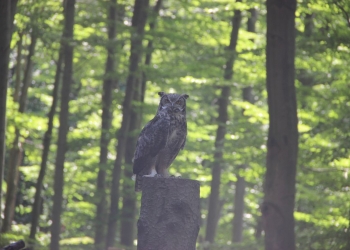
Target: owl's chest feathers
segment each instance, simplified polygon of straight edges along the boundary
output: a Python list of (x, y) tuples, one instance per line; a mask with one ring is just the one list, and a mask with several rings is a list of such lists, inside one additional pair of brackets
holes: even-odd
[(174, 144), (182, 143), (186, 136), (187, 131), (186, 130), (186, 120), (183, 116), (179, 117), (181, 116), (177, 117), (172, 117), (170, 120), (168, 134), (167, 142), (167, 146), (171, 147)]

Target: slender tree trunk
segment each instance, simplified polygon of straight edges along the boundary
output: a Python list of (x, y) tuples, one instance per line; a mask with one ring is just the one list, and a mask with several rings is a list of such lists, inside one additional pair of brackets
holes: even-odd
[(41, 201), (41, 193), (44, 179), (47, 167), (47, 161), (51, 142), (53, 126), (53, 121), (56, 110), (58, 99), (58, 93), (61, 73), (62, 71), (63, 55), (62, 48), (59, 53), (59, 54), (55, 76), (53, 92), (52, 96), (53, 98), (50, 110), (48, 114), (48, 126), (47, 130), (44, 135), (43, 142), (42, 160), (41, 161), (40, 170), (36, 185), (36, 189), (32, 211), (31, 226), (29, 239), (30, 238), (34, 243), (39, 221)]
[(16, 70), (15, 91), (14, 89), (14, 91), (13, 98), (15, 102), (18, 102), (19, 98), (20, 91), (21, 85), (21, 80), (22, 62), (22, 52), (23, 34), (21, 33), (19, 33), (19, 39), (17, 47)]
[(32, 58), (34, 56), (37, 39), (37, 36), (34, 30), (31, 35), (31, 43), (29, 47), (29, 53), (27, 58), (27, 62), (24, 74), (23, 85), (21, 89), (21, 91), (19, 101), (19, 111), (20, 113), (24, 113), (26, 109), (28, 90), (30, 85), (32, 81), (33, 61)]
[[(221, 88), (221, 93), (218, 102), (218, 114), (219, 112), (218, 121), (218, 126), (216, 134), (215, 147), (214, 160), (214, 164), (212, 170), (211, 192), (209, 198), (208, 217), (206, 230), (205, 241), (212, 243), (214, 242), (218, 220), (217, 219), (218, 207), (220, 194), (219, 194), (221, 179), (221, 170), (223, 163), (223, 152), (224, 142), (226, 131), (226, 123), (228, 120), (228, 115), (227, 111), (229, 103), (230, 91), (230, 86), (225, 86)], [(228, 57), (225, 67), (224, 76), (224, 80), (232, 80), (233, 74), (233, 66), (235, 57), (237, 41), (238, 41), (238, 33), (241, 21), (241, 11), (236, 10), (233, 17), (232, 22), (232, 29), (230, 39), (230, 44), (227, 51)]]
[(96, 249), (101, 249), (103, 248), (105, 233), (105, 226), (107, 222), (106, 191), (106, 187), (105, 183), (107, 164), (108, 147), (110, 140), (110, 132), (112, 116), (111, 112), (112, 96), (113, 89), (116, 81), (113, 75), (115, 70), (116, 61), (115, 60), (115, 48), (117, 13), (116, 0), (110, 0), (109, 7), (109, 13), (107, 22), (108, 24), (108, 29), (107, 58), (105, 72), (105, 77), (103, 83), (102, 110), (102, 123), (100, 143), (100, 155), (99, 164), (100, 168), (98, 174), (97, 180), (96, 203), (96, 215), (95, 222), (96, 220), (95, 237), (95, 245)]
[(306, 37), (310, 37), (312, 34), (314, 29), (314, 25), (313, 21), (314, 17), (314, 14), (306, 14), (304, 22), (305, 27), (304, 32), (304, 33)]
[[(135, 150), (137, 135), (141, 125), (141, 115), (140, 110), (132, 106), (131, 112), (131, 116), (128, 136), (126, 145), (125, 158), (124, 176), (123, 185), (123, 200), (121, 214), (121, 228), (120, 232), (121, 236), (121, 244), (127, 246), (132, 246), (134, 241), (135, 214), (136, 204), (136, 194), (134, 190), (134, 183), (131, 178), (133, 174), (132, 168), (132, 164), (133, 154)], [(133, 102), (140, 102), (140, 84), (139, 84), (137, 91), (135, 88)]]
[[(17, 4), (18, 0), (5, 0), (0, 2), (0, 8), (1, 9), (0, 16), (0, 38), (0, 54), (2, 55), (0, 61), (0, 121), (0, 186), (2, 188), (3, 175), (5, 160), (6, 134), (6, 111), (8, 75), (8, 66), (9, 60), (10, 44), (12, 36), (14, 17), (16, 12)], [(2, 201), (2, 190), (0, 187), (0, 205), (1, 207)], [(0, 217), (0, 225), (2, 229), (4, 227)], [(8, 208), (7, 214), (11, 213)], [(9, 226), (5, 225), (5, 228)], [(6, 218), (9, 219), (9, 217)]]
[(4, 219), (3, 218), (2, 233), (7, 232), (11, 230), (12, 221), (14, 216), (15, 204), (17, 189), (19, 169), (18, 168), (21, 162), (21, 156), (22, 148), (19, 141), (20, 134), (18, 129), (16, 127), (15, 132), (15, 137), (12, 148), (11, 147), (10, 154), (9, 167), (7, 177), (7, 188), (5, 200)]
[(267, 167), (264, 186), (265, 197), (261, 208), (263, 216), (265, 236), (265, 250), (295, 250), (294, 219), (293, 214), (295, 198), (295, 182), (297, 158), (298, 146), (297, 111), (294, 81), (295, 35), (295, 20), (296, 0), (267, 0), (267, 46), (266, 50), (267, 84), (269, 115), (269, 120), (270, 124), (268, 133), (266, 167)]
[[(2, 0), (0, 3), (0, 52), (1, 56), (0, 59), (0, 187), (2, 187), (3, 176), (4, 170), (5, 160), (5, 156), (6, 124), (6, 105), (7, 99), (8, 77), (8, 68), (10, 47), (11, 33), (11, 25), (12, 27), (11, 18), (11, 0)], [(0, 208), (2, 205), (2, 188), (0, 188)], [(0, 226), (2, 226), (1, 216), (0, 218)]]
[[(16, 167), (20, 165), (20, 160), (18, 159), (20, 155), (20, 147), (18, 146), (20, 133), (16, 127), (15, 132), (15, 138), (12, 149), (10, 151), (10, 163), (9, 161), (10, 170), (8, 174), (8, 178), (7, 182), (13, 182), (9, 185), (12, 189), (17, 186), (18, 176), (18, 167)], [(23, 35), (19, 34), (20, 39), (19, 39), (17, 47), (16, 68), (16, 75), (15, 84), (14, 97), (13, 95), (14, 102), (19, 102), (21, 85), (21, 78), (22, 62), (21, 64), (22, 56), (22, 39)], [(6, 204), (10, 204), (6, 206), (7, 210), (3, 213), (7, 215), (6, 221), (4, 221), (4, 226), (1, 230), (7, 231), (10, 229), (12, 220), (14, 216), (14, 208), (16, 196), (16, 192), (10, 191), (12, 192), (7, 192), (6, 200)], [(15, 165), (16, 169), (13, 168)], [(10, 218), (11, 222), (8, 221)], [(27, 66), (29, 65), (27, 62)]]
[(67, 135), (69, 127), (68, 125), (69, 111), (69, 105), (73, 71), (73, 47), (71, 43), (73, 39), (75, 4), (75, 0), (66, 0), (66, 3), (64, 12), (65, 22), (62, 41), (64, 57), (64, 67), (61, 94), (61, 101), (59, 119), (60, 124), (58, 134), (57, 148), (54, 187), (53, 207), (52, 216), (51, 235), (50, 250), (59, 250), (59, 241), (61, 226), (61, 219), (63, 196), (64, 174), (64, 169), (65, 155), (67, 147)]
[(244, 203), (245, 189), (246, 183), (244, 177), (243, 177), (239, 174), (239, 170), (241, 169), (245, 169), (246, 167), (245, 165), (241, 165), (238, 169), (238, 173), (236, 175), (237, 179), (236, 183), (236, 187), (234, 201), (234, 217), (232, 221), (232, 242), (237, 243), (241, 242), (243, 238), (243, 229), (244, 207)]
[[(18, 176), (19, 166), (21, 162), (22, 156), (22, 146), (20, 142), (20, 130), (17, 126), (15, 129), (15, 138), (10, 152), (9, 169), (8, 167), (7, 185), (6, 200), (5, 204), (4, 217), (2, 228), (2, 232), (6, 232), (11, 230), (11, 226), (14, 214), (16, 197), (18, 182)], [(21, 93), (19, 100), (19, 112), (24, 114), (26, 107), (28, 89), (30, 85), (32, 78), (32, 71), (33, 63), (32, 58), (35, 52), (36, 40), (36, 34), (32, 31), (31, 43), (29, 47), (29, 53), (27, 59), (27, 61)]]
[(131, 39), (131, 52), (129, 60), (129, 74), (127, 79), (126, 90), (123, 105), (123, 116), (121, 126), (117, 137), (118, 141), (117, 150), (117, 156), (114, 165), (112, 176), (111, 199), (110, 213), (109, 215), (107, 236), (106, 243), (106, 247), (114, 246), (116, 230), (116, 224), (118, 216), (119, 190), (122, 163), (125, 153), (125, 149), (128, 131), (129, 131), (130, 115), (131, 106), (134, 93), (134, 89), (138, 79), (136, 74), (137, 74), (142, 53), (142, 43), (147, 16), (147, 9), (149, 4), (149, 0), (135, 0), (134, 11), (132, 20), (133, 32)]
[(262, 221), (262, 217), (260, 215), (257, 219), (255, 229), (255, 233), (254, 235), (256, 240), (259, 240), (261, 237), (263, 229)]
[(257, 9), (253, 8), (249, 10), (250, 16), (248, 19), (247, 26), (247, 31), (254, 33), (256, 32), (256, 22), (258, 17), (258, 13)]
[[(247, 168), (248, 164), (244, 165), (238, 166), (238, 170), (236, 175), (237, 179), (235, 190), (234, 205), (234, 216), (232, 222), (232, 242), (238, 243), (243, 240), (243, 229), (244, 207), (244, 203), (245, 189), (246, 183), (244, 178), (239, 173), (241, 169)], [(247, 24), (247, 31), (251, 32), (255, 32), (255, 26), (257, 19), (257, 10), (253, 8), (249, 10), (250, 14)], [(242, 97), (243, 100), (248, 102), (253, 103), (254, 101), (252, 90), (252, 86), (243, 88)], [(244, 109), (243, 112), (244, 114)]]
[[(162, 5), (162, 0), (157, 0), (157, 1), (153, 9), (153, 12), (151, 18), (152, 18), (150, 23), (149, 26), (149, 31), (150, 33), (155, 30), (156, 24), (156, 20), (159, 15), (159, 12)], [(151, 62), (153, 49), (153, 39), (150, 39), (148, 42), (146, 52), (145, 62), (145, 66), (149, 66)], [(141, 95), (141, 102), (143, 102), (145, 97), (146, 87), (147, 76), (145, 71), (142, 72)]]
[[(133, 174), (132, 167), (133, 152), (135, 151), (135, 147), (139, 130), (141, 129), (142, 113), (142, 108), (133, 107), (131, 111), (131, 117), (129, 129), (129, 135), (127, 139), (127, 143), (125, 155), (124, 181), (123, 184), (123, 204), (121, 214), (121, 245), (132, 246), (134, 241), (135, 216), (136, 210), (136, 197), (134, 189), (134, 183), (131, 179)], [(146, 88), (146, 74), (143, 70), (141, 79), (135, 87), (133, 102), (143, 104)], [(158, 0), (153, 9), (153, 15), (151, 16), (150, 31), (151, 33), (155, 28), (155, 23), (161, 6), (162, 0)], [(153, 50), (153, 41), (149, 39), (146, 52), (145, 65), (148, 66), (151, 61), (151, 57)]]

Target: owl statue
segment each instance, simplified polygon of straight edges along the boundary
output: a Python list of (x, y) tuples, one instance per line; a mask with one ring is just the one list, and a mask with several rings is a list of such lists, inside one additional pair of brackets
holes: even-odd
[(155, 176), (168, 177), (169, 175), (167, 170), (178, 154), (180, 150), (184, 148), (187, 134), (186, 111), (186, 100), (189, 96), (186, 94), (167, 94), (163, 92), (159, 92), (160, 102), (156, 115), (142, 130), (139, 136), (134, 155), (133, 170), (135, 181), (135, 191), (141, 191), (142, 185), (142, 176), (153, 177)]

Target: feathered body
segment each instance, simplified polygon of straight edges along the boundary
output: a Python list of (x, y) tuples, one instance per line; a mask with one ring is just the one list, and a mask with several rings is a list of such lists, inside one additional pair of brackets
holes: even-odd
[(134, 156), (133, 168), (133, 172), (136, 176), (135, 185), (135, 191), (141, 191), (141, 185), (142, 176), (153, 176), (157, 174), (167, 178), (169, 175), (167, 170), (178, 154), (180, 150), (184, 148), (187, 134), (186, 111), (186, 100), (189, 95), (171, 94), (167, 94), (163, 92), (159, 92), (161, 99), (156, 115), (142, 130), (138, 139)]

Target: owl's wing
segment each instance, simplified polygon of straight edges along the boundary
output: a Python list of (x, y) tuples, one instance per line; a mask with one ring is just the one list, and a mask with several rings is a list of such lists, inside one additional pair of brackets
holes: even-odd
[(147, 170), (152, 167), (154, 159), (161, 149), (165, 147), (167, 138), (169, 125), (167, 120), (156, 117), (148, 123), (142, 130), (138, 139), (134, 156), (133, 173), (138, 174), (142, 172), (143, 170)]
[(185, 146), (187, 138), (187, 125), (185, 122), (184, 124), (183, 127), (184, 125), (183, 129), (185, 132), (184, 140), (180, 148), (182, 151)]

